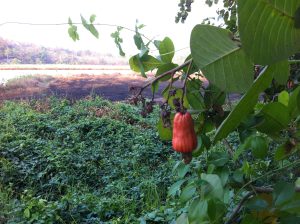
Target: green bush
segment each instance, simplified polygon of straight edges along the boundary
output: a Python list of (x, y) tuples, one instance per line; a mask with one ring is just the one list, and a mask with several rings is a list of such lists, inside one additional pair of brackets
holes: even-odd
[[(7, 102), (0, 110), (0, 193), (2, 201), (0, 217), (11, 223), (112, 223), (132, 223), (139, 222), (138, 218), (164, 204), (167, 196), (167, 189), (173, 179), (171, 172), (174, 162), (174, 155), (169, 144), (162, 143), (154, 129), (157, 113), (146, 119), (140, 116), (137, 108), (121, 103), (114, 103), (97, 98), (93, 100), (83, 100), (72, 104), (66, 100), (51, 99), (44, 102), (38, 101), (25, 102), (21, 103)], [(45, 110), (41, 110), (40, 106), (44, 104)]]

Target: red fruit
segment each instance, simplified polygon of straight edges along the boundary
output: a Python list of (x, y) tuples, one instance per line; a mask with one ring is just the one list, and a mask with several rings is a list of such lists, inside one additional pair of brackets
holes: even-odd
[(197, 137), (194, 130), (194, 125), (193, 120), (189, 112), (183, 113), (179, 112), (175, 114), (173, 125), (173, 130), (172, 145), (174, 150), (178, 152), (185, 153), (191, 153), (197, 146)]

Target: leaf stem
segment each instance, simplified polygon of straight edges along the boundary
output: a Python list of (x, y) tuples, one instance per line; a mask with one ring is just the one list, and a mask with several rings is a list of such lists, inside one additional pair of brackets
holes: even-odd
[(180, 104), (181, 108), (181, 111), (184, 111), (183, 104), (184, 106), (184, 98), (186, 94), (186, 84), (189, 76), (190, 70), (192, 66), (193, 60), (191, 59), (190, 58), (186, 74), (184, 81), (184, 84), (182, 89), (183, 91), (181, 101), (181, 106)]

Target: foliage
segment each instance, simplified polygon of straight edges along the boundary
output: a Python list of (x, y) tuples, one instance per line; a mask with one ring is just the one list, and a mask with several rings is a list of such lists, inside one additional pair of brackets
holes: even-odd
[[(161, 143), (154, 129), (157, 118), (157, 108), (151, 119), (142, 118), (138, 113), (138, 109), (129, 105), (121, 103), (114, 104), (98, 98), (89, 100), (83, 100), (73, 104), (66, 100), (57, 100), (53, 98), (49, 100), (46, 107), (45, 102), (33, 101), (16, 103), (10, 102), (5, 103), (0, 110), (0, 219), (8, 223), (139, 223), (138, 218), (164, 204), (167, 193), (167, 188), (173, 179), (171, 172), (174, 161), (174, 155), (169, 149), (169, 144)], [(44, 109), (39, 106), (44, 105)]]
[[(186, 59), (180, 66), (173, 63), (175, 47), (171, 39), (167, 37), (162, 40), (151, 40), (144, 37), (136, 26), (134, 41), (139, 51), (129, 59), (130, 68), (147, 78), (147, 71), (153, 71), (156, 76), (142, 87), (134, 88), (135, 92), (132, 102), (142, 105), (142, 117), (152, 116), (154, 95), (162, 81), (169, 83), (162, 93), (164, 100), (161, 106), (161, 113), (157, 128), (162, 140), (172, 140), (173, 117), (176, 111), (188, 111), (193, 115), (198, 144), (195, 150), (190, 164), (186, 165), (180, 161), (173, 167), (177, 181), (169, 188), (167, 202), (159, 207), (158, 200), (154, 200), (156, 209), (140, 218), (142, 223), (174, 223), (174, 217), (177, 217), (176, 223), (243, 223), (299, 223), (300, 211), (299, 169), (300, 165), (299, 151), (300, 147), (300, 89), (297, 68), (300, 63), (297, 59), (300, 49), (300, 2), (296, 0), (269, 1), (261, 0), (223, 0), (225, 10), (221, 10), (217, 13), (225, 22), (219, 27), (200, 24), (195, 26), (191, 34), (190, 43), (191, 55), (187, 55)], [(184, 22), (191, 9), (192, 0), (180, 0), (180, 11), (176, 18), (176, 22)], [(143, 96), (143, 90), (150, 86), (153, 92), (153, 97), (149, 103)], [(119, 49), (123, 40), (118, 30), (113, 37)], [(88, 176), (91, 170), (86, 169), (78, 174), (86, 182), (84, 174)], [(232, 106), (232, 93), (244, 94), (236, 100)], [(154, 47), (159, 52), (158, 56), (150, 55), (150, 47)], [(208, 5), (219, 2), (207, 0)], [(143, 154), (143, 159), (149, 159), (148, 154)], [(157, 195), (152, 187), (151, 195)], [(210, 24), (210, 19), (203, 22)], [(68, 171), (75, 169), (71, 166)], [(33, 201), (33, 205), (40, 202)]]
[[(154, 40), (154, 45), (161, 54), (157, 57), (141, 51), (129, 60), (132, 70), (139, 72), (145, 77), (147, 71), (156, 71), (156, 76), (151, 82), (140, 88), (135, 97), (135, 101), (143, 100), (142, 93), (151, 83), (153, 92), (159, 83), (165, 81), (170, 82), (162, 94), (165, 100), (161, 107), (161, 118), (157, 127), (162, 140), (170, 140), (172, 136), (172, 122), (175, 111), (187, 110), (194, 114), (195, 130), (198, 136), (198, 145), (193, 154), (194, 159), (188, 166), (179, 161), (174, 169), (179, 179), (169, 188), (169, 196), (173, 204), (167, 208), (178, 213), (177, 223), (298, 223), (300, 218), (300, 190), (298, 185), (300, 161), (299, 155), (300, 143), (300, 87), (294, 71), (290, 71), (289, 65), (300, 61), (288, 59), (295, 57), (300, 50), (299, 23), (300, 2), (296, 0), (288, 1), (240, 0), (236, 1), (223, 1), (228, 11), (219, 12), (229, 30), (223, 28), (197, 24), (192, 31), (190, 41), (191, 53), (182, 65), (171, 67), (174, 48), (173, 44), (165, 44), (166, 50), (161, 52), (158, 44), (171, 39), (167, 38), (161, 41)], [(181, 12), (177, 15), (176, 22), (185, 20), (192, 1), (180, 1)], [(235, 102), (235, 108), (231, 104), (232, 93), (243, 93), (241, 99)], [(203, 76), (208, 79), (208, 83), (203, 82)], [(164, 59), (166, 55), (172, 55), (168, 60)], [(161, 73), (160, 69), (169, 67)], [(226, 147), (220, 146), (220, 140)], [(211, 5), (214, 1), (206, 1)], [(234, 135), (234, 141), (229, 138)]]

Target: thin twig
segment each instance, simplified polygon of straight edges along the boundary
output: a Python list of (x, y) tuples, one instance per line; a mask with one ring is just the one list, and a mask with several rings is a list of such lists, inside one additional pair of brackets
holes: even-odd
[[(254, 191), (258, 193), (272, 193), (274, 190), (274, 188), (270, 187), (257, 187), (253, 186)], [(296, 187), (295, 190), (295, 192), (300, 193), (300, 188), (298, 187)]]
[(180, 70), (189, 64), (192, 60), (191, 58), (190, 60), (189, 60), (185, 62), (181, 65), (176, 67), (176, 68), (170, 70), (154, 78), (147, 83), (143, 86), (142, 86), (137, 94), (137, 96), (141, 94), (145, 89), (153, 83), (166, 76), (172, 74), (176, 74), (174, 73)]
[(233, 149), (229, 142), (228, 143), (227, 139), (224, 139), (223, 141), (226, 146), (228, 150), (228, 152), (233, 159), (234, 154)]
[[(286, 170), (286, 169), (294, 166), (300, 164), (300, 160), (296, 160), (296, 161), (292, 163), (277, 169), (273, 170), (270, 171), (265, 173), (265, 174), (258, 177), (250, 181), (245, 184), (239, 189), (235, 195), (231, 200), (228, 205), (227, 208), (232, 204), (234, 200), (241, 192), (244, 189), (248, 186), (252, 184), (258, 180), (267, 176), (271, 176), (278, 172), (282, 170)], [(300, 192), (300, 189), (298, 188), (295, 189), (296, 192)], [(220, 215), (218, 218), (219, 218), (222, 216)]]
[[(236, 216), (240, 211), (243, 205), (249, 198), (257, 193), (265, 193), (269, 194), (273, 192), (274, 190), (274, 188), (270, 187), (259, 187), (251, 186), (253, 190), (253, 191), (247, 193), (242, 199), (237, 206), (233, 211), (228, 220), (226, 223), (227, 224), (229, 224), (233, 222)], [(295, 188), (295, 192), (300, 192), (300, 188)]]
[(172, 86), (174, 81), (174, 77), (175, 73), (171, 74), (171, 80), (169, 86), (170, 84), (167, 97), (166, 102), (167, 103), (168, 103), (170, 96), (170, 91), (172, 90)]
[(248, 192), (242, 199), (235, 209), (233, 211), (228, 220), (225, 224), (229, 224), (233, 222), (236, 216), (240, 211), (240, 210), (245, 202), (256, 193), (252, 192)]
[(188, 61), (191, 61), (189, 62), (186, 74), (184, 81), (184, 82), (182, 90), (183, 91), (181, 101), (181, 109), (183, 112), (184, 108), (183, 107), (184, 103), (184, 99), (186, 92), (186, 84), (189, 76), (190, 70), (192, 66), (193, 61), (192, 59)]
[(270, 171), (265, 173), (265, 174), (258, 177), (248, 182), (242, 186), (239, 190), (236, 195), (238, 195), (242, 190), (243, 189), (244, 189), (258, 180), (267, 176), (271, 176), (275, 174), (275, 173), (280, 171), (283, 170), (288, 169), (286, 168), (293, 167), (295, 165), (296, 165), (300, 164), (300, 160), (296, 160), (296, 161), (287, 165)]

